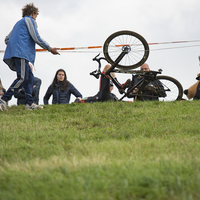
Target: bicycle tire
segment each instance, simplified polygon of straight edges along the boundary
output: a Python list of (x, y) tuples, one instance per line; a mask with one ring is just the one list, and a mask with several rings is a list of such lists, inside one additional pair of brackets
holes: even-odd
[(142, 36), (135, 32), (131, 31), (123, 30), (124, 31), (119, 31), (114, 33), (107, 38), (103, 46), (103, 52), (106, 59), (112, 66), (119, 55), (120, 55), (123, 50), (121, 49), (125, 46), (128, 46), (130, 50), (123, 58), (116, 67), (118, 68), (125, 69), (134, 69), (142, 65), (147, 59), (149, 55), (149, 46), (147, 42)]
[[(181, 100), (183, 95), (183, 88), (180, 82), (174, 78), (168, 76), (164, 76), (160, 75), (162, 76), (157, 76), (155, 81), (150, 82), (152, 83), (145, 85), (152, 85), (158, 87), (156, 88), (161, 88), (161, 90), (163, 90), (163, 88), (166, 95), (167, 96), (163, 95), (158, 95), (157, 97), (159, 101), (172, 101)], [(144, 96), (142, 92), (139, 93), (140, 99), (141, 100), (143, 100), (143, 98), (145, 95)], [(159, 83), (158, 85), (158, 81), (162, 84), (160, 85)]]

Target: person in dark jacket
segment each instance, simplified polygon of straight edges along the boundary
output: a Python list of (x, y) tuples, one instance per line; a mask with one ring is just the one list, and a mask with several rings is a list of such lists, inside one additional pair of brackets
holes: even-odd
[[(35, 104), (36, 103), (38, 106), (39, 102), (39, 94), (41, 83), (41, 79), (40, 79), (36, 77), (34, 77), (33, 89), (32, 94), (32, 96)], [(14, 97), (17, 98), (17, 105), (25, 105), (26, 103), (25, 95), (25, 91), (24, 88), (19, 89), (17, 92), (14, 93)]]
[(66, 72), (62, 69), (58, 69), (56, 73), (52, 83), (48, 88), (46, 93), (43, 99), (45, 105), (49, 104), (48, 101), (51, 96), (52, 95), (53, 95), (52, 104), (68, 104), (70, 100), (71, 94), (78, 98), (82, 98), (82, 94), (67, 80)]

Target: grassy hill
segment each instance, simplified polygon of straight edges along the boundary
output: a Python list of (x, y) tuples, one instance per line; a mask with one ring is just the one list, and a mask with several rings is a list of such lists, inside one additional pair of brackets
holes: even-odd
[(200, 113), (200, 101), (181, 101), (177, 102), (113, 102), (86, 104), (52, 105), (44, 106), (43, 110), (28, 111), (22, 106), (11, 106), (7, 112), (0, 112), (0, 200), (36, 200), (58, 200), (62, 199), (77, 200), (112, 200), (117, 199), (121, 200), (144, 199), (175, 200), (179, 199), (184, 200), (189, 199), (193, 200), (200, 199)]

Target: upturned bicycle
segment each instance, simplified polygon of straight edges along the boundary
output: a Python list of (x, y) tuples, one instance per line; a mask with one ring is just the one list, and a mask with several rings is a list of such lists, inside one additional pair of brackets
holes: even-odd
[[(153, 95), (157, 99), (160, 101), (167, 101), (182, 100), (183, 90), (181, 83), (173, 77), (162, 75), (157, 75), (162, 73), (162, 70), (154, 71), (147, 71), (133, 70), (143, 64), (144, 64), (147, 59), (149, 55), (149, 47), (147, 42), (142, 36), (135, 32), (125, 30), (114, 33), (107, 38), (103, 46), (103, 52), (105, 57), (99, 57), (100, 55), (99, 53), (93, 60), (98, 62), (98, 69), (90, 73), (98, 79), (100, 75), (104, 75), (109, 75), (112, 81), (119, 90), (122, 91), (122, 97), (118, 100), (122, 100), (126, 97), (133, 98), (136, 100), (144, 100), (149, 95)], [(128, 88), (127, 91), (123, 90), (121, 84), (117, 80), (112, 77), (111, 72), (118, 73), (123, 73), (135, 75), (139, 76), (139, 81), (134, 85)], [(105, 60), (112, 65), (111, 66), (110, 69), (105, 72), (105, 74), (101, 73), (101, 60)], [(150, 94), (146, 91), (152, 92)]]

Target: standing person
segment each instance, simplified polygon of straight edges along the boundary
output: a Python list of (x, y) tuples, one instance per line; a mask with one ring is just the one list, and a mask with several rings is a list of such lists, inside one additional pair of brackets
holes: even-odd
[(25, 90), (26, 104), (26, 109), (30, 110), (37, 109), (42, 107), (35, 104), (32, 97), (33, 81), (34, 76), (31, 70), (31, 67), (35, 60), (35, 47), (36, 43), (43, 48), (47, 50), (53, 54), (58, 54), (58, 48), (53, 48), (46, 42), (41, 38), (39, 34), (37, 29), (36, 18), (39, 13), (39, 9), (35, 7), (33, 3), (24, 6), (22, 10), (22, 19), (17, 22), (8, 36), (6, 36), (5, 41), (7, 45), (4, 56), (3, 61), (9, 66), (11, 70), (16, 71), (17, 77), (11, 85), (7, 91), (0, 100), (0, 109), (5, 112), (6, 108), (6, 103), (11, 99), (14, 94), (14, 92), (18, 91), (23, 86)]
[(52, 95), (53, 95), (52, 104), (68, 104), (70, 100), (71, 94), (78, 98), (82, 98), (82, 94), (67, 80), (66, 72), (62, 69), (58, 69), (56, 73), (52, 83), (48, 88), (46, 93), (43, 99), (45, 105), (49, 104), (48, 101), (51, 96)]

